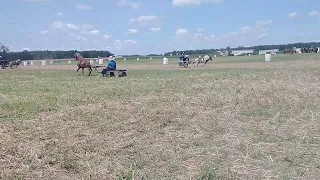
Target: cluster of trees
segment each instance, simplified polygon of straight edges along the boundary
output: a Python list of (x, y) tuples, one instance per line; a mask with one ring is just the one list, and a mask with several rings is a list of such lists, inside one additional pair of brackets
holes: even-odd
[(29, 51), (25, 50), (21, 52), (11, 52), (9, 51), (9, 47), (5, 45), (0, 43), (0, 56), (1, 56), (6, 60), (10, 61), (19, 59), (24, 60), (31, 60), (52, 59), (65, 59), (74, 58), (75, 53), (78, 52), (85, 58), (96, 58), (99, 56), (104, 57), (108, 57), (115, 54), (108, 51), (97, 51), (93, 50), (89, 51), (78, 51), (74, 50), (64, 51), (52, 51), (48, 50), (38, 51)]
[(217, 52), (218, 51), (228, 51), (230, 52), (232, 50), (243, 50), (252, 49), (255, 51), (263, 50), (278, 49), (281, 51), (287, 49), (292, 49), (293, 47), (302, 48), (300, 47), (305, 47), (309, 48), (312, 46), (316, 47), (320, 47), (320, 42), (311, 42), (305, 43), (299, 42), (301, 43), (295, 43), (276, 45), (261, 45), (248, 47), (238, 46), (240, 47), (230, 48), (230, 47), (218, 49), (210, 49), (194, 50), (176, 51), (169, 52), (165, 53), (165, 56), (169, 56), (170, 54), (175, 55), (183, 53), (181, 52), (186, 52), (184, 53), (190, 55), (195, 54), (213, 54)]

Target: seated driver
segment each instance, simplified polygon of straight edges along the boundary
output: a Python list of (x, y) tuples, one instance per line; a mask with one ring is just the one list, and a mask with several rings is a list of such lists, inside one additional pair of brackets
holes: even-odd
[(101, 74), (104, 74), (108, 71), (112, 70), (116, 70), (116, 65), (115, 58), (112, 56), (110, 56), (109, 59), (109, 61), (105, 68), (102, 70)]

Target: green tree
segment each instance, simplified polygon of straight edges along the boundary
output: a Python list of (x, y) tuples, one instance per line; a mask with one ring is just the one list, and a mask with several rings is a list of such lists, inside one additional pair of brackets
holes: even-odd
[(2, 56), (5, 60), (6, 58), (6, 57), (9, 52), (9, 47), (1, 43), (0, 44), (0, 56)]

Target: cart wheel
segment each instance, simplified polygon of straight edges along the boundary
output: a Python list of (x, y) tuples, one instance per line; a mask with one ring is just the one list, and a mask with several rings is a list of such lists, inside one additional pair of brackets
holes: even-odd
[(114, 77), (114, 75), (115, 77), (114, 72), (110, 72), (110, 77)]
[(122, 72), (120, 77), (124, 77), (128, 75), (127, 74), (126, 72)]

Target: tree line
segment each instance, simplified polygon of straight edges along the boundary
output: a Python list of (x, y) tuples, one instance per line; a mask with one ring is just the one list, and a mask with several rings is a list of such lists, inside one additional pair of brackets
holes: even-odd
[(82, 58), (97, 58), (98, 56), (103, 57), (108, 57), (115, 54), (108, 51), (95, 51), (97, 50), (83, 51), (71, 50), (65, 51), (59, 50), (55, 51), (47, 50), (29, 51), (25, 50), (21, 52), (10, 52), (10, 51), (9, 47), (1, 43), (0, 44), (0, 56), (2, 56), (2, 58), (6, 60), (11, 61), (19, 59), (24, 60), (31, 60), (52, 59), (67, 59), (74, 58), (75, 53), (78, 52), (84, 57)]
[[(0, 55), (4, 59), (10, 61), (19, 59), (24, 60), (30, 60), (53, 59), (67, 59), (74, 58), (75, 53), (78, 52), (85, 58), (97, 58), (98, 56), (103, 57), (108, 57), (114, 54), (109, 51), (99, 51), (95, 50), (85, 51), (70, 50), (66, 51), (58, 50), (54, 51), (48, 50), (29, 51), (25, 50), (21, 52), (10, 52), (9, 47), (1, 43), (0, 44)], [(311, 42), (305, 43), (299, 42), (301, 43), (295, 43), (275, 45), (260, 45), (248, 47), (238, 46), (239, 47), (229, 48), (231, 47), (216, 49), (203, 49), (193, 50), (175, 51), (164, 53), (164, 56), (176, 55), (180, 54), (184, 52), (189, 55), (198, 54), (214, 54), (218, 51), (227, 51), (236, 50), (240, 50), (253, 49), (255, 52), (261, 50), (279, 49), (281, 51), (287, 49), (291, 49), (295, 47), (299, 48), (304, 47), (310, 48), (312, 46), (316, 47), (320, 47), (320, 42)], [(148, 56), (161, 56), (162, 54), (156, 55), (158, 54), (151, 54)], [(137, 54), (135, 55), (124, 55), (124, 57), (129, 56), (142, 56)]]
[(183, 52), (188, 55), (199, 54), (214, 54), (218, 51), (229, 51), (229, 54), (231, 50), (246, 50), (251, 49), (255, 51), (256, 52), (260, 50), (265, 50), (278, 49), (281, 51), (285, 50), (286, 49), (292, 49), (293, 47), (300, 48), (305, 47), (309, 48), (312, 46), (316, 47), (320, 47), (320, 42), (312, 42), (304, 43), (300, 42), (298, 43), (294, 43), (275, 45), (260, 45), (247, 47), (239, 46), (234, 48), (230, 48), (229, 46), (225, 48), (215, 49), (188, 50), (180, 51), (176, 51), (168, 52), (163, 55), (167, 56), (180, 54)]

